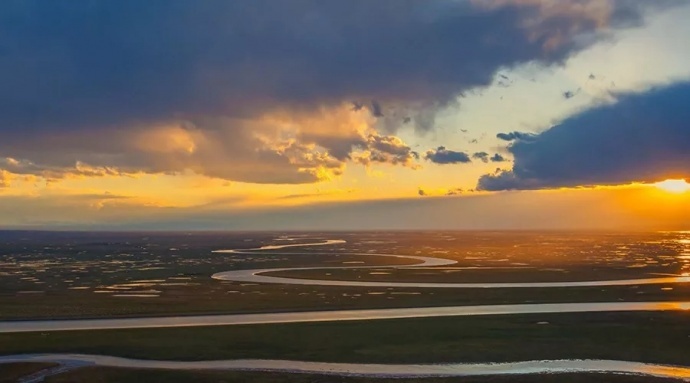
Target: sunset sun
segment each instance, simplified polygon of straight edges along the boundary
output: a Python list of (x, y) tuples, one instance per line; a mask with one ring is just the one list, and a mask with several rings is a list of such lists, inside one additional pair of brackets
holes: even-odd
[(677, 194), (684, 193), (690, 190), (690, 184), (683, 179), (671, 179), (655, 183), (654, 186), (662, 190), (672, 193), (679, 193)]

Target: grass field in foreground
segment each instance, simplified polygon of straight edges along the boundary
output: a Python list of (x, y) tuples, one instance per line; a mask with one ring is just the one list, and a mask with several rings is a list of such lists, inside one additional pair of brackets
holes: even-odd
[(499, 376), (455, 378), (380, 379), (356, 377), (344, 377), (292, 374), (264, 373), (232, 372), (165, 371), (157, 370), (144, 370), (101, 368), (86, 368), (47, 378), (45, 383), (59, 383), (90, 382), (107, 383), (136, 382), (159, 383), (223, 383), (227, 382), (262, 383), (388, 383), (587, 383), (591, 382), (608, 383), (669, 383), (677, 381), (670, 379), (656, 379), (647, 377), (597, 374), (544, 374), (528, 376)]
[(638, 312), (634, 313), (572, 313), (466, 317), (431, 318), (345, 322), (154, 329), (79, 331), (65, 332), (0, 334), (0, 354), (51, 352), (69, 352), (112, 355), (146, 359), (195, 360), (251, 358), (304, 360), (338, 362), (395, 363), (482, 362), (496, 362), (541, 359), (611, 359), (683, 365), (690, 366), (690, 312)]
[(38, 371), (57, 366), (57, 364), (49, 363), (14, 363), (10, 364), (0, 364), (0, 383), (16, 383), (21, 377), (25, 377)]

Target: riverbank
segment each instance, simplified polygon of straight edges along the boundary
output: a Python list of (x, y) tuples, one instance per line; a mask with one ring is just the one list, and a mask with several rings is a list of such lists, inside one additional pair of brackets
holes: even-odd
[(412, 363), (505, 362), (525, 360), (562, 359), (609, 359), (680, 365), (690, 364), (686, 351), (690, 348), (690, 331), (687, 326), (690, 316), (688, 312), (609, 312), (605, 313), (568, 313), (467, 317), (426, 318), (365, 321), (148, 329), (50, 332), (0, 334), (0, 355), (31, 353), (80, 353), (109, 355), (143, 359), (180, 360), (241, 359), (283, 359), (330, 362), (373, 363)]
[[(146, 369), (184, 371), (220, 371), (265, 372), (285, 374), (310, 374), (339, 377), (390, 378), (425, 378), (503, 376), (521, 377), (525, 375), (584, 373), (621, 374), (659, 378), (669, 378), (690, 381), (690, 367), (648, 364), (636, 362), (608, 360), (543, 360), (506, 363), (489, 363), (413, 364), (358, 364), (311, 362), (288, 360), (215, 360), (190, 362), (174, 361), (141, 360), (99, 355), (71, 354), (36, 354), (0, 357), (0, 363), (25, 362), (59, 363), (65, 371), (94, 366), (133, 369)], [(40, 373), (34, 374), (36, 382), (44, 377)], [(53, 370), (45, 370), (45, 376), (49, 376)]]

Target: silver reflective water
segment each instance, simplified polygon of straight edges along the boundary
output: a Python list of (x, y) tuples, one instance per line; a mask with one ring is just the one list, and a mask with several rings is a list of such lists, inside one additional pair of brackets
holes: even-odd
[(672, 366), (610, 360), (547, 360), (504, 363), (450, 364), (363, 364), (314, 362), (279, 360), (226, 360), (186, 362), (175, 361), (140, 360), (108, 356), (73, 354), (25, 354), (0, 357), (0, 363), (35, 362), (51, 362), (73, 367), (94, 366), (129, 368), (146, 368), (176, 370), (223, 370), (321, 374), (345, 376), (390, 377), (404, 378), (409, 377), (448, 377), (550, 373), (580, 373), (585, 372), (618, 373), (680, 379), (690, 382), (690, 367)]
[(291, 323), (392, 319), (434, 317), (553, 313), (636, 311), (673, 311), (690, 310), (690, 302), (600, 302), (598, 303), (568, 303), (464, 306), (382, 309), (342, 310), (251, 314), (157, 317), (109, 319), (57, 320), (31, 321), (0, 321), (0, 333), (47, 331), (89, 330), (182, 327)]
[[(212, 278), (220, 280), (253, 283), (330, 286), (412, 288), (540, 288), (573, 287), (620, 286), (655, 284), (665, 284), (686, 283), (690, 282), (690, 276), (592, 281), (539, 282), (527, 282), (515, 283), (511, 282), (493, 283), (488, 282), (478, 283), (443, 283), (399, 282), (350, 281), (338, 280), (305, 279), (275, 276), (265, 274), (293, 271), (352, 269), (382, 268), (386, 267), (394, 269), (447, 266), (458, 263), (452, 260), (433, 257), (390, 254), (356, 253), (340, 253), (342, 254), (400, 258), (413, 260), (421, 262), (411, 265), (344, 266), (334, 267), (277, 268), (267, 269), (234, 270), (213, 274)], [(249, 249), (236, 250), (216, 250), (215, 253), (251, 253), (268, 250), (276, 250), (291, 247), (322, 246), (346, 243), (344, 240), (328, 240), (324, 242), (282, 245), (272, 245)]]

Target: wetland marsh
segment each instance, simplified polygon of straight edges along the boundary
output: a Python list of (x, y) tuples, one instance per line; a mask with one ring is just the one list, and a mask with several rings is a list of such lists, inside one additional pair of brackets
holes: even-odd
[[(0, 355), (55, 353), (53, 357), (36, 361), (53, 362), (63, 354), (92, 354), (167, 361), (265, 359), (344, 363), (475, 363), (595, 359), (686, 366), (690, 363), (682, 350), (690, 349), (690, 335), (686, 328), (690, 305), (690, 233), (433, 232), (319, 233), (103, 233), (99, 234), (7, 232), (0, 234), (2, 278), (0, 337)], [(196, 327), (136, 329), (140, 327), (158, 327), (170, 321)], [(108, 364), (83, 370), (109, 374)], [(18, 327), (25, 326), (25, 332), (13, 333), (13, 319)], [(59, 382), (61, 373), (44, 379)], [(82, 322), (58, 321), (54, 319), (87, 320)], [(594, 371), (571, 369), (586, 374)], [(79, 369), (64, 374), (79, 374)]]

